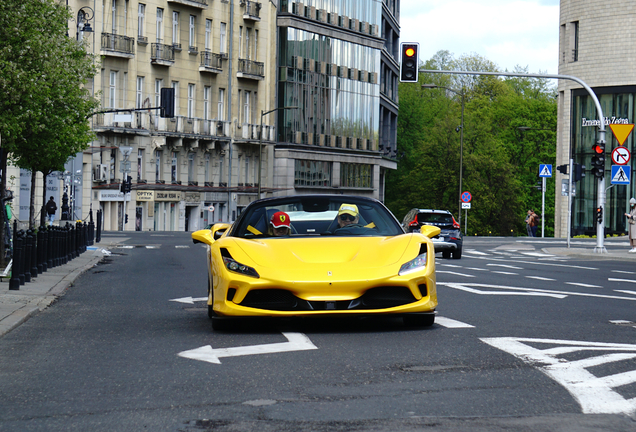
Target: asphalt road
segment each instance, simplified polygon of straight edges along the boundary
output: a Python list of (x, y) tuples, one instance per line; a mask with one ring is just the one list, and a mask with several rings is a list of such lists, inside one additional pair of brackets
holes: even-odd
[(203, 298), (206, 294), (205, 248), (192, 244), (187, 233), (135, 233), (99, 265), (81, 277), (55, 304), (0, 339), (0, 431), (350, 431), (470, 430), (475, 431), (636, 431), (636, 270), (631, 262), (579, 260), (547, 255), (540, 250), (555, 240), (486, 238), (466, 239), (461, 260), (437, 258), (439, 313), (436, 325), (427, 329), (404, 328), (400, 319), (249, 321), (228, 332), (212, 332)]

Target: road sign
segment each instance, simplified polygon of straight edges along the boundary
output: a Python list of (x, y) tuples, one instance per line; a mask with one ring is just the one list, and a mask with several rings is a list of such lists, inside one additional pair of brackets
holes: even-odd
[(631, 184), (630, 183), (631, 166), (616, 165), (611, 165), (611, 184), (627, 185)]
[(131, 162), (129, 161), (122, 161), (120, 164), (119, 172), (123, 173), (130, 172), (131, 170)]
[(630, 161), (631, 155), (630, 151), (625, 147), (616, 147), (612, 152), (612, 160), (614, 164), (621, 165), (626, 165)]
[(464, 203), (468, 203), (471, 201), (472, 197), (471, 193), (467, 191), (466, 191), (461, 194), (461, 201)]
[(609, 126), (618, 142), (622, 146), (634, 128), (634, 124), (611, 124)]
[(552, 176), (552, 165), (550, 164), (540, 164), (539, 173), (539, 177), (546, 177), (551, 178)]
[(468, 203), (464, 202), (463, 201), (461, 209), (462, 208), (463, 209), (471, 209), (471, 203)]

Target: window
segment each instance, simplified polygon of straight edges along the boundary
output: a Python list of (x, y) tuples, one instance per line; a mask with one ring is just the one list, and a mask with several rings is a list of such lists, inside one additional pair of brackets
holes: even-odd
[(144, 77), (137, 76), (136, 101), (136, 108), (142, 108), (143, 104), (143, 91)]
[(223, 182), (224, 168), (224, 163), (223, 154), (220, 154), (219, 159), (219, 184)]
[(244, 91), (243, 115), (243, 124), (250, 124), (251, 120), (250, 117), (251, 109), (250, 111), (250, 106), (251, 92), (247, 91)]
[(331, 162), (301, 160), (295, 160), (295, 176), (294, 183), (295, 187), (331, 187), (332, 166)]
[(210, 118), (209, 112), (210, 110), (210, 95), (211, 87), (209, 86), (204, 86), (203, 99), (203, 119), (205, 120), (209, 120)]
[(177, 171), (178, 167), (178, 153), (176, 152), (172, 152), (171, 167), (171, 181), (176, 183), (178, 175)]
[(143, 154), (144, 150), (140, 148), (139, 150), (138, 148), (137, 165), (137, 180), (139, 181), (143, 179)]
[(144, 30), (145, 11), (146, 5), (139, 2), (138, 7), (138, 37), (144, 37)]
[(117, 89), (117, 72), (115, 71), (111, 71), (110, 73), (109, 90), (109, 96), (108, 107), (111, 108), (117, 108), (117, 99), (116, 95)]
[(157, 43), (161, 43), (163, 40), (163, 9), (161, 8), (157, 8), (156, 23), (156, 37)]
[(189, 47), (195, 47), (196, 42), (195, 37), (196, 32), (195, 31), (195, 17), (194, 15), (190, 15), (189, 20)]
[(195, 164), (195, 153), (189, 153), (188, 156), (188, 182), (192, 182), (196, 180), (196, 176), (195, 169), (196, 165)]
[(248, 156), (246, 156), (245, 161), (245, 180), (246, 184), (250, 183), (249, 175), (250, 157)]
[(219, 50), (220, 48), (220, 53), (227, 53), (226, 46), (226, 23), (221, 22), (223, 23), (220, 23), (220, 37), (219, 44), (220, 42)]
[(163, 80), (159, 79), (155, 79), (155, 101), (154, 106), (158, 108), (161, 104), (161, 89), (163, 85)]
[(172, 82), (172, 87), (174, 91), (174, 115), (176, 118), (179, 114), (178, 110), (179, 106), (179, 102), (178, 104), (179, 98), (178, 92), (179, 86), (179, 82), (175, 81)]
[(188, 84), (188, 91), (187, 112), (187, 117), (191, 119), (194, 117), (195, 113), (195, 84)]
[(241, 172), (242, 166), (241, 168), (242, 160), (242, 155), (238, 155), (237, 170), (237, 180), (240, 186), (243, 182), (242, 181)]
[(211, 51), (212, 49), (212, 20), (208, 19), (206, 19), (205, 34), (205, 50), (207, 51)]
[(110, 161), (110, 168), (109, 166), (110, 174), (110, 178), (111, 182), (115, 180), (116, 164), (117, 153), (118, 149), (117, 148), (113, 148), (112, 150), (111, 148)]
[(254, 33), (254, 37), (253, 50), (254, 54), (253, 59), (256, 61), (258, 61), (258, 30), (255, 30)]
[(224, 114), (223, 116), (224, 110), (224, 96), (225, 90), (220, 88), (219, 91), (218, 102), (217, 119), (221, 121), (225, 120), (224, 119)]
[(172, 25), (172, 41), (173, 45), (178, 44), (180, 40), (179, 35), (179, 12), (175, 11), (173, 11), (172, 18), (173, 16)]
[(113, 0), (112, 3), (112, 34), (116, 34), (117, 32), (117, 0)]
[(155, 153), (155, 180), (158, 184), (161, 180), (161, 171), (162, 151), (160, 150), (156, 150)]
[(206, 152), (205, 156), (204, 167), (204, 182), (210, 182), (210, 154)]
[(366, 164), (340, 163), (340, 187), (361, 188), (372, 188), (372, 165)]
[(252, 58), (251, 51), (251, 47), (250, 42), (252, 29), (250, 28), (246, 28), (246, 38), (245, 45), (246, 53), (245, 57), (246, 59), (250, 59)]
[(239, 37), (238, 56), (240, 58), (244, 58), (243, 53), (243, 28), (241, 25), (239, 28)]
[(255, 155), (254, 160), (254, 165), (253, 169), (254, 171), (253, 176), (254, 182), (256, 182), (260, 180), (259, 177), (258, 164), (259, 166), (259, 156), (257, 155)]
[(574, 62), (578, 61), (578, 56), (579, 34), (579, 23), (578, 21), (576, 22), (572, 22), (573, 39), (572, 44), (573, 42), (572, 53), (572, 61)]

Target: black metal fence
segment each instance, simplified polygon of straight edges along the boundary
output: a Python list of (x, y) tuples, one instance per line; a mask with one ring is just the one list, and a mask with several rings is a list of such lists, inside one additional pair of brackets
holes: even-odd
[[(9, 284), (9, 290), (17, 290), (23, 285), (49, 269), (65, 264), (86, 251), (88, 246), (93, 245), (95, 236), (95, 225), (92, 221), (92, 213), (90, 222), (79, 222), (74, 225), (67, 222), (65, 226), (41, 226), (36, 230), (17, 230), (17, 222), (14, 222), (13, 233), (13, 253), (12, 274)], [(102, 213), (98, 212), (98, 224)], [(98, 238), (101, 233), (98, 225)]]

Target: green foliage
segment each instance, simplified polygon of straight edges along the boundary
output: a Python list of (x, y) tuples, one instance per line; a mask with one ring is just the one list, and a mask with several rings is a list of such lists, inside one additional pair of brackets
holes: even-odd
[[(386, 185), (386, 204), (400, 220), (412, 207), (448, 209), (458, 218), (460, 207), (459, 173), (462, 94), (464, 99), (463, 160), (462, 190), (473, 194), (472, 207), (468, 212), (468, 235), (508, 235), (526, 232), (524, 219), (528, 208), (541, 212), (541, 191), (536, 189), (539, 164), (552, 164), (555, 170), (556, 146), (556, 109), (555, 90), (546, 80), (522, 78), (502, 79), (492, 76), (475, 76), (440, 74), (420, 74), (420, 83), (401, 83), (399, 87), (400, 109), (398, 120), (398, 153), (405, 152), (397, 171), (388, 173)], [(487, 71), (497, 70), (496, 65), (477, 55), (463, 56), (456, 60), (446, 51), (440, 51), (423, 66), (428, 69)], [(554, 205), (554, 180), (549, 178), (546, 190), (546, 214), (541, 216), (545, 219), (546, 235), (553, 235)], [(439, 88), (421, 88), (426, 83), (454, 90)], [(516, 68), (519, 73), (526, 73), (522, 68)]]

